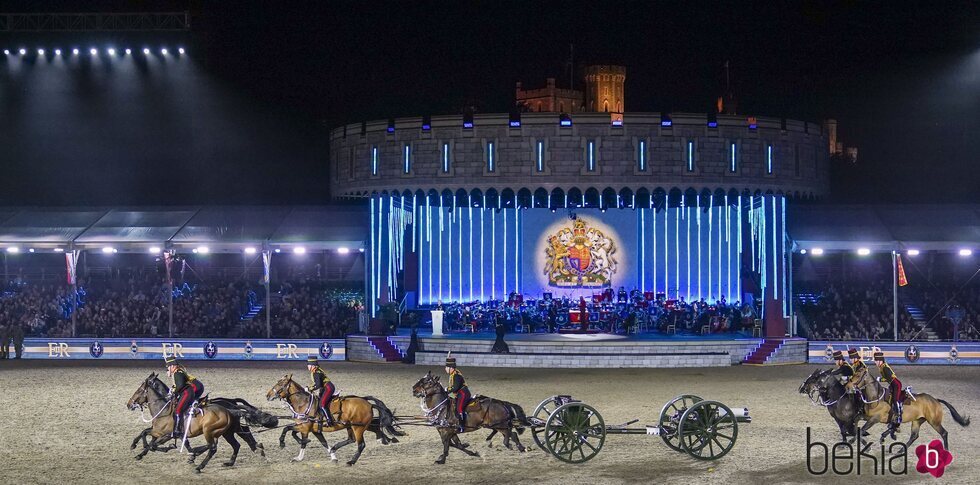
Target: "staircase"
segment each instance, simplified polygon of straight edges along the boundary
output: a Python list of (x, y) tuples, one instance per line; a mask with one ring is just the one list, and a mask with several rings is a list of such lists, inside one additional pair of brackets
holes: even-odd
[(244, 322), (251, 321), (258, 315), (263, 311), (264, 305), (262, 304), (255, 304), (250, 307), (250, 310), (241, 317), (241, 320)]
[(401, 361), (403, 357), (399, 350), (389, 341), (387, 337), (368, 337), (367, 339), (381, 357), (387, 362), (396, 362)]
[(780, 338), (765, 338), (760, 346), (754, 351), (747, 355), (743, 363), (748, 364), (762, 365), (767, 363), (768, 359), (782, 346), (784, 339)]
[[(904, 308), (908, 312), (915, 323), (919, 325), (925, 325), (927, 320), (923, 311), (915, 303), (903, 303)], [(930, 327), (925, 327), (921, 334), (921, 339), (927, 341), (940, 341), (938, 334)]]

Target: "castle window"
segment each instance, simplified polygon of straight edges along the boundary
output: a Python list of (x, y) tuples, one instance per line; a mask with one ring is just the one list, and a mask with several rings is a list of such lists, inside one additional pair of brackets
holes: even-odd
[(372, 146), (371, 153), (371, 171), (373, 176), (378, 175), (379, 165), (379, 157), (378, 150), (377, 146)]
[(444, 173), (448, 173), (450, 170), (450, 156), (449, 151), (450, 147), (449, 143), (443, 143), (442, 148), (442, 168)]
[(544, 152), (543, 154), (544, 147), (544, 142), (540, 140), (536, 142), (536, 172), (544, 172)]
[(730, 173), (737, 173), (737, 142), (733, 141), (730, 144)]
[(767, 174), (773, 174), (773, 145), (769, 144), (766, 151), (767, 163)]
[(590, 172), (594, 172), (596, 168), (596, 164), (595, 141), (590, 139), (587, 144), (587, 170)]
[(645, 140), (639, 140), (638, 144), (637, 161), (639, 171), (646, 171), (647, 162), (646, 145)]
[(403, 157), (403, 168), (405, 174), (409, 174), (411, 170), (411, 145), (408, 143), (404, 144)]
[(687, 140), (686, 150), (687, 170), (689, 172), (693, 172), (695, 168), (694, 152), (695, 148), (694, 140)]
[(491, 173), (495, 171), (496, 165), (496, 155), (495, 151), (496, 147), (494, 141), (486, 141), (486, 163), (487, 171)]

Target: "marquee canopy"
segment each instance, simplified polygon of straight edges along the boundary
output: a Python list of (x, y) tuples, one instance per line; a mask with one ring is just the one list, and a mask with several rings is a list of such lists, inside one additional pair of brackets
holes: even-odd
[(958, 205), (796, 205), (790, 204), (787, 209), (787, 232), (801, 250), (817, 247), (827, 250), (855, 250), (859, 248), (867, 248), (871, 250), (900, 250), (909, 249), (951, 251), (967, 248), (976, 249), (980, 246), (980, 204)]
[(309, 250), (319, 250), (345, 248), (353, 249), (362, 248), (368, 235), (367, 209), (355, 206), (254, 206), (234, 207), (210, 206), (204, 207), (49, 209), (45, 208), (0, 208), (0, 247), (25, 246), (44, 248), (81, 249), (110, 246), (119, 251), (143, 251), (152, 246), (183, 248), (207, 245), (210, 251), (239, 251), (246, 247), (291, 248), (301, 246)]

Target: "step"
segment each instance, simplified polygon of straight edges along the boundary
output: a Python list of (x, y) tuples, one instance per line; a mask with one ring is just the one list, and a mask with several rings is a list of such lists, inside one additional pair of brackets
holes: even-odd
[(766, 363), (770, 356), (771, 356), (783, 345), (784, 339), (779, 338), (775, 339), (766, 338), (758, 348), (746, 356), (742, 363), (762, 365)]
[(389, 341), (387, 337), (368, 337), (367, 339), (385, 361), (392, 362), (401, 361), (403, 357), (398, 349)]

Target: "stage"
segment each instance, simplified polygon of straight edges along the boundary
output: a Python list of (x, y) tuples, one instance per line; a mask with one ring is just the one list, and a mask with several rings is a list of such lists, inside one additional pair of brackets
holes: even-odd
[[(644, 333), (635, 335), (595, 334), (510, 333), (505, 336), (510, 352), (505, 354), (490, 353), (496, 336), (489, 333), (455, 333), (442, 336), (433, 336), (427, 331), (418, 334), (419, 348), (415, 355), (417, 365), (439, 367), (443, 365), (447, 353), (451, 351), (461, 367), (622, 368), (721, 367), (741, 364), (754, 356), (764, 364), (779, 363), (806, 362), (806, 342), (802, 339), (763, 339), (740, 333), (725, 333), (706, 335), (667, 335), (659, 333)], [(390, 346), (403, 356), (410, 344), (410, 335), (403, 330), (398, 336), (382, 337), (350, 336), (348, 340), (349, 358), (353, 360), (384, 360), (385, 346)]]

